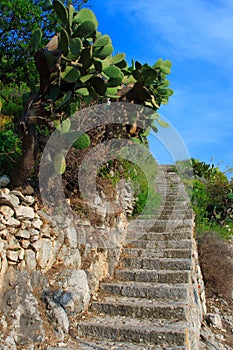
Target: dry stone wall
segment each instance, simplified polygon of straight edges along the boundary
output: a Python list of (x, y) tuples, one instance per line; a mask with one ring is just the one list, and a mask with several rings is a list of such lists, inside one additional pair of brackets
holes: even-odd
[(70, 321), (74, 315), (81, 314), (88, 308), (90, 300), (98, 289), (100, 281), (111, 276), (118, 261), (122, 245), (123, 245), (127, 227), (126, 212), (132, 211), (132, 201), (133, 197), (130, 184), (121, 183), (118, 189), (118, 203), (123, 202), (124, 207), (121, 213), (112, 218), (109, 224), (104, 199), (99, 196), (96, 200), (98, 213), (102, 211), (104, 224), (97, 231), (102, 231), (106, 236), (111, 234), (114, 238), (115, 245), (108, 249), (85, 243), (85, 237), (95, 235), (97, 229), (87, 220), (81, 220), (74, 225), (69, 217), (57, 228), (54, 218), (50, 217), (33, 195), (24, 195), (19, 191), (11, 191), (6, 188), (0, 189), (0, 291), (1, 295), (0, 310), (0, 349), (18, 349), (18, 346), (25, 346), (38, 343), (45, 343), (49, 335), (61, 341), (65, 339), (71, 328)]

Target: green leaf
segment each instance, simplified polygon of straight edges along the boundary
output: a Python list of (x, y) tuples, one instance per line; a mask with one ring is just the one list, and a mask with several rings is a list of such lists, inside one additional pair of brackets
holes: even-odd
[(141, 142), (138, 138), (134, 137), (133, 138), (129, 139), (135, 143), (140, 144), (141, 144)]
[(112, 43), (111, 39), (108, 35), (104, 35), (102, 36), (101, 36), (97, 39), (93, 45), (93, 47), (102, 47)]
[(48, 99), (51, 99), (53, 102), (56, 101), (61, 92), (61, 90), (59, 86), (57, 85), (52, 85), (49, 92)]
[(171, 73), (171, 69), (165, 65), (161, 65), (160, 68), (161, 72), (165, 74), (170, 74)]
[[(118, 92), (118, 88), (116, 87), (108, 87), (106, 91), (106, 96), (110, 95), (111, 96), (116, 96)], [(118, 97), (119, 99), (119, 96)]]
[(103, 68), (103, 64), (102, 63), (103, 61), (99, 59), (95, 58), (94, 57), (93, 63), (94, 61), (95, 68), (97, 71), (102, 72)]
[(158, 60), (153, 66), (153, 68), (160, 68), (161, 64), (163, 63), (163, 59), (162, 58), (158, 59)]
[(72, 55), (77, 56), (79, 56), (81, 52), (83, 47), (82, 42), (80, 38), (71, 38), (70, 41), (70, 48)]
[(151, 68), (145, 70), (143, 70), (142, 75), (142, 79), (144, 83), (144, 84), (148, 84), (149, 85), (153, 83), (156, 79), (157, 77), (157, 73), (155, 69)]
[(95, 32), (96, 28), (96, 24), (92, 21), (88, 21), (90, 20), (83, 22), (78, 26), (78, 27), (73, 34), (74, 37), (79, 37), (83, 38), (84, 37), (88, 37), (92, 35)]
[(97, 93), (102, 96), (105, 96), (107, 88), (107, 87), (103, 79), (99, 77), (95, 77), (92, 82), (92, 85)]
[(112, 57), (112, 62), (113, 64), (117, 64), (123, 61), (124, 61), (126, 55), (123, 53), (119, 53)]
[(69, 25), (70, 29), (72, 27), (73, 19), (73, 17), (75, 10), (72, 4), (69, 3), (68, 6), (68, 11)]
[(33, 51), (37, 51), (39, 46), (41, 42), (42, 37), (42, 33), (41, 29), (37, 28), (39, 29), (37, 29), (33, 32), (31, 41), (33, 49), (35, 50)]
[(82, 9), (74, 16), (73, 21), (75, 23), (82, 23), (88, 20), (94, 22), (96, 27), (98, 26), (98, 22), (94, 13), (89, 9), (85, 8), (83, 9)]
[(106, 68), (105, 68), (103, 72), (110, 78), (116, 78), (120, 77), (122, 73), (121, 74), (121, 70), (118, 67), (114, 66), (110, 66)]
[(78, 81), (76, 80), (78, 80), (80, 76), (80, 72), (79, 71), (76, 67), (71, 67), (69, 65), (61, 75), (62, 79), (67, 82), (70, 83), (74, 83)]
[(89, 93), (88, 89), (84, 87), (85, 88), (80, 88), (76, 90), (76, 94), (77, 93), (80, 95), (84, 96), (88, 96), (89, 94)]
[(107, 83), (107, 87), (116, 87), (121, 85), (122, 83), (123, 78), (124, 77), (120, 76), (116, 78), (110, 78)]
[(66, 133), (70, 130), (71, 124), (71, 122), (69, 118), (66, 118), (63, 122), (62, 120), (61, 127), (61, 135)]
[(172, 62), (169, 60), (164, 60), (162, 65), (167, 67), (170, 68), (172, 67)]
[(52, 0), (45, 0), (42, 6), (42, 10), (44, 11), (48, 11), (48, 10), (52, 9), (53, 5)]
[(141, 70), (142, 66), (140, 62), (136, 61), (135, 64), (135, 69), (137, 70)]
[(56, 110), (60, 109), (61, 107), (69, 101), (72, 95), (72, 91), (68, 91), (63, 97), (62, 100), (58, 105), (57, 107), (56, 105)]
[(107, 45), (102, 48), (95, 48), (94, 46), (93, 55), (96, 57), (102, 59), (104, 59), (112, 54), (113, 50), (114, 50), (112, 45), (110, 44)]
[(81, 75), (80, 80), (83, 84), (84, 83), (91, 79), (94, 75), (95, 74), (90, 74), (82, 76)]
[(63, 174), (65, 172), (66, 168), (66, 161), (63, 153), (61, 151), (57, 153), (56, 153), (53, 158), (53, 165), (54, 169), (57, 174)]
[(66, 8), (61, 1), (57, 0), (54, 0), (53, 5), (53, 7), (58, 17), (62, 22), (65, 25), (69, 24), (68, 23), (68, 12)]
[(158, 128), (153, 124), (151, 124), (151, 129), (155, 132), (157, 133), (158, 132)]
[(58, 49), (59, 50), (66, 56), (68, 53), (69, 40), (69, 36), (65, 29), (63, 28), (62, 27), (60, 34)]
[(90, 145), (90, 139), (88, 135), (86, 134), (81, 134), (83, 135), (79, 136), (77, 140), (73, 143), (73, 147), (75, 147), (77, 149), (84, 149), (89, 147)]
[(158, 124), (163, 127), (166, 128), (170, 127), (168, 126), (170, 125), (166, 122), (161, 120), (162, 119), (157, 119)]
[(91, 47), (89, 47), (82, 50), (80, 62), (81, 62), (85, 70), (86, 70), (91, 67), (93, 61), (92, 60), (92, 52)]

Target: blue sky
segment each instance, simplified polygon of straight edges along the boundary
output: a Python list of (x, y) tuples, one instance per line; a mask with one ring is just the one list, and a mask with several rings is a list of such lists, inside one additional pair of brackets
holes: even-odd
[[(143, 63), (154, 64), (160, 57), (173, 61), (172, 72), (168, 78), (175, 93), (170, 99), (169, 104), (160, 108), (160, 114), (166, 118), (180, 134), (191, 156), (207, 163), (213, 162), (217, 165), (221, 164), (222, 171), (227, 166), (233, 166), (233, 0), (139, 0), (90, 0), (89, 4), (96, 15), (99, 22), (99, 29), (102, 33), (111, 35), (115, 52), (125, 52), (129, 63), (133, 58)], [(153, 151), (158, 152), (159, 161), (164, 162), (168, 161), (168, 156), (154, 144), (152, 144)]]

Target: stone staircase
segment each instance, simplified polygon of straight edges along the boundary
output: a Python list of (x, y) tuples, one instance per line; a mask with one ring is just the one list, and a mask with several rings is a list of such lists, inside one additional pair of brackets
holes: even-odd
[(113, 279), (101, 283), (98, 300), (92, 302), (92, 307), (88, 316), (78, 323), (78, 332), (80, 349), (110, 349), (114, 350), (165, 349), (173, 350), (177, 349), (198, 350), (199, 322), (195, 309), (198, 303), (192, 278), (193, 263), (192, 258), (193, 234), (194, 227), (193, 215), (185, 189), (177, 174), (173, 172), (169, 172), (169, 168), (161, 167), (156, 186), (162, 198), (161, 205), (154, 216), (144, 216), (133, 221), (129, 226), (126, 245), (122, 250), (121, 258)]

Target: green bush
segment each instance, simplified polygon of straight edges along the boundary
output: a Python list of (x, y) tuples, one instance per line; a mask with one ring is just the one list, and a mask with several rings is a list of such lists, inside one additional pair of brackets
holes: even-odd
[[(154, 214), (156, 209), (160, 203), (160, 199), (159, 195), (155, 191), (154, 186), (150, 185), (154, 182), (156, 175), (157, 171), (154, 165), (154, 160), (152, 161), (150, 166), (147, 169), (147, 177), (141, 168), (135, 164), (128, 160), (124, 159), (118, 159), (113, 161), (110, 161), (101, 168), (99, 172), (99, 177), (110, 179), (113, 185), (118, 182), (123, 178), (127, 180), (130, 180), (133, 187), (134, 193), (136, 200), (132, 216), (135, 217), (139, 215), (144, 209), (147, 204), (146, 209), (142, 214), (149, 215)], [(150, 164), (150, 162), (147, 163)]]
[(12, 170), (15, 165), (16, 162), (21, 154), (21, 142), (18, 136), (14, 131), (14, 125), (15, 124), (12, 123), (5, 125), (4, 129), (0, 129), (0, 175), (6, 175), (10, 176)]

